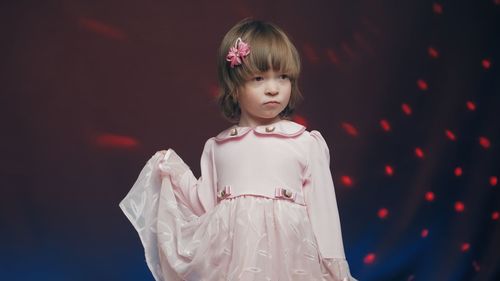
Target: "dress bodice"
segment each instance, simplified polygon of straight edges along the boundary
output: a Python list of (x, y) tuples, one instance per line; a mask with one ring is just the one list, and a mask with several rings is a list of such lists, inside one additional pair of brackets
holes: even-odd
[(295, 202), (303, 204), (302, 188), (305, 178), (304, 172), (307, 165), (307, 153), (305, 127), (297, 123), (286, 120), (282, 120), (274, 124), (255, 128), (234, 126), (224, 131), (214, 138), (214, 162), (216, 169), (218, 199), (231, 198), (246, 194), (275, 198), (277, 190), (281, 190), (293, 200), (292, 196), (297, 196)]

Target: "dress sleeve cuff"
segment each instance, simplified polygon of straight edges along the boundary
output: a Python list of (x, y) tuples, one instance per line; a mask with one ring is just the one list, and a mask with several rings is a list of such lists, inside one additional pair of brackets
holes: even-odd
[[(323, 273), (327, 281), (359, 281), (351, 276), (349, 266), (347, 260), (342, 258), (322, 258), (322, 267)], [(332, 278), (334, 279), (327, 279)]]
[(169, 148), (168, 150), (159, 151), (162, 155), (158, 165), (159, 170), (162, 177), (169, 177), (174, 183), (178, 184), (181, 180), (183, 176), (186, 172), (190, 170), (189, 166), (186, 164), (184, 162), (180, 157), (173, 149)]

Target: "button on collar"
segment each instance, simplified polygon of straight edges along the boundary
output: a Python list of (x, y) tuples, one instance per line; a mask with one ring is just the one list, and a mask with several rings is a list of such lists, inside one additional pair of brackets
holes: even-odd
[(267, 131), (265, 132), (273, 132), (275, 130), (275, 126), (269, 126), (268, 127), (267, 126), (265, 130)]

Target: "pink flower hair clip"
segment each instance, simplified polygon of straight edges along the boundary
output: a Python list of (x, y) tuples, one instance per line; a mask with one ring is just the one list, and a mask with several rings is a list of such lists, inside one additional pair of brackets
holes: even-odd
[(230, 65), (231, 68), (234, 68), (235, 65), (241, 65), (242, 63), (242, 59), (247, 56), (250, 52), (250, 48), (248, 44), (242, 41), (243, 40), (239, 37), (238, 37), (235, 43), (234, 47), (231, 47), (226, 58), (227, 61), (231, 62)]

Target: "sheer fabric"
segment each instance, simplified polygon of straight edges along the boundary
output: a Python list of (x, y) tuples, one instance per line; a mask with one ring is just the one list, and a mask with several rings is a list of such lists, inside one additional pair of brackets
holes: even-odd
[(156, 280), (188, 280), (192, 281), (239, 280), (288, 280), (357, 281), (351, 275), (344, 253), (337, 207), (329, 166), (329, 151), (319, 131), (311, 131), (303, 147), (307, 153), (303, 181), (305, 206), (290, 201), (247, 194), (221, 200), (217, 199), (217, 180), (221, 167), (215, 167), (214, 154), (216, 144), (212, 138), (206, 142), (201, 159), (202, 176), (198, 179), (173, 149), (159, 151), (149, 159), (130, 191), (120, 204), (121, 208), (136, 229), (145, 249), (146, 261)]

